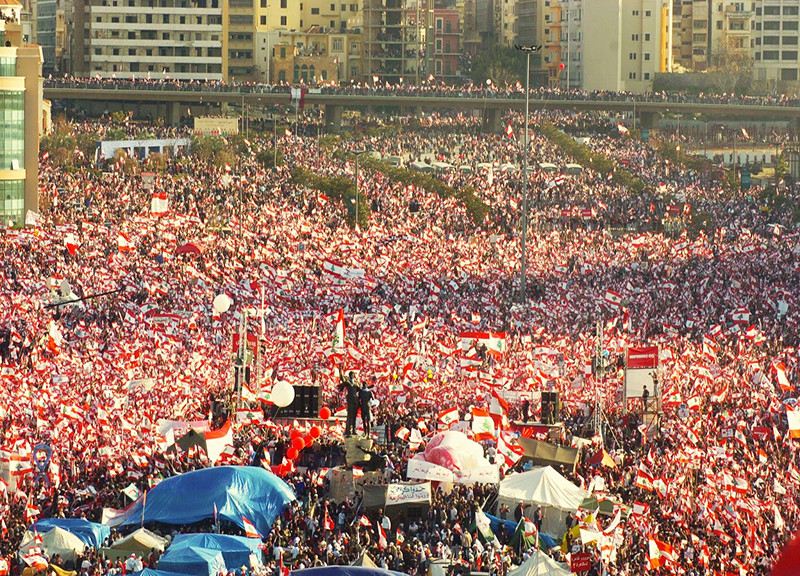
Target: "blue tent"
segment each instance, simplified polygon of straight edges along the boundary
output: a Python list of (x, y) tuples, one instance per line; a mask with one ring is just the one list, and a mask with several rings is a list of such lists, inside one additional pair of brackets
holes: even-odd
[(190, 524), (213, 518), (215, 506), (219, 516), (244, 528), (243, 517), (253, 524), (262, 536), (267, 535), (275, 519), (295, 497), (290, 487), (280, 478), (260, 467), (222, 466), (198, 470), (165, 479), (146, 493), (146, 502), (143, 516), (142, 509), (145, 497), (140, 497), (127, 511), (121, 525), (138, 525), (142, 523), (159, 522), (175, 525)]
[(170, 547), (160, 558), (158, 563), (159, 569), (194, 576), (217, 576), (221, 571), (226, 572), (226, 567), (222, 555), (219, 551), (202, 549), (188, 548), (183, 548), (173, 551)]
[(83, 519), (71, 518), (67, 519), (57, 518), (44, 518), (32, 525), (30, 529), (31, 533), (35, 529), (39, 534), (44, 533), (56, 527), (63, 529), (75, 535), (83, 542), (89, 546), (98, 549), (103, 546), (104, 540), (110, 537), (110, 528), (105, 525), (96, 523)]
[(146, 568), (140, 571), (131, 573), (129, 576), (187, 576), (183, 573), (170, 572)]
[(407, 576), (403, 573), (386, 570), (379, 568), (356, 566), (324, 566), (292, 571), (291, 576)]
[[(499, 531), (501, 522), (503, 523), (503, 528), (509, 536), (514, 534), (518, 523), (512, 520), (502, 520), (498, 517), (486, 513), (487, 518), (490, 520), (490, 525), (491, 529), (495, 534)], [(539, 532), (539, 540), (549, 549), (558, 546), (558, 543), (552, 538), (543, 532)]]
[(254, 555), (262, 562), (261, 540), (237, 536), (205, 533), (177, 534), (169, 548), (170, 551), (188, 547), (220, 551), (227, 567), (234, 568), (245, 566), (249, 568), (250, 564), (250, 554)]

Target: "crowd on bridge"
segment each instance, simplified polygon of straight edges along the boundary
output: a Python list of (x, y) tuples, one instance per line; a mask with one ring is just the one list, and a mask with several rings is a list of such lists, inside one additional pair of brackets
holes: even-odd
[[(591, 115), (544, 111), (534, 115), (530, 179), (531, 229), (527, 239), (527, 295), (519, 300), (522, 206), (520, 116), (509, 115), (509, 132), (486, 136), (469, 117), (431, 115), (420, 130), (352, 130), (332, 147), (297, 132), (250, 134), (232, 166), (178, 154), (149, 180), (117, 161), (96, 166), (92, 158), (75, 158), (69, 170), (43, 158), (40, 169), (41, 216), (0, 235), (0, 355), (2, 362), (0, 429), (7, 487), (2, 497), (0, 548), (15, 572), (22, 570), (17, 553), (25, 530), (39, 517), (82, 517), (100, 521), (103, 508), (123, 508), (130, 484), (140, 493), (170, 475), (217, 464), (262, 464), (284, 478), (298, 496), (265, 537), (262, 573), (354, 561), (366, 553), (381, 567), (422, 575), (435, 557), (502, 575), (537, 551), (501, 527), (490, 540), (475, 527), (497, 493), (496, 484), (436, 486), (430, 511), (418, 518), (363, 511), (357, 491), (334, 499), (328, 470), (344, 464), (344, 427), (336, 417), (310, 424), (269, 416), (270, 391), (277, 382), (320, 385), (325, 406), (341, 414), (340, 373), (351, 370), (374, 391), (373, 434), (384, 462), (383, 481), (405, 480), (408, 463), (438, 431), (500, 406), (494, 438), (481, 440), (487, 456), (507, 478), (523, 465), (510, 422), (542, 417), (540, 391), (559, 391), (563, 402), (561, 444), (582, 447), (576, 468), (559, 470), (570, 481), (618, 504), (611, 517), (580, 509), (540, 552), (561, 561), (573, 552), (590, 551), (593, 574), (766, 574), (800, 521), (796, 402), (799, 367), (800, 244), (796, 186), (740, 193), (666, 160), (645, 143), (609, 131)], [(299, 166), (325, 177), (356, 178), (352, 151), (365, 149), (411, 162), (446, 162), (469, 170), (446, 169), (437, 176), (454, 189), (469, 187), (491, 211), (479, 220), (457, 196), (435, 193), (421, 182), (399, 183), (377, 164), (358, 170), (359, 187), (370, 209), (358, 227), (343, 200), (304, 186), (293, 175)], [(644, 422), (641, 402), (622, 402), (624, 352), (629, 346), (658, 345), (661, 364), (657, 392), (664, 415), (656, 429)], [(573, 160), (539, 129), (547, 122), (570, 133), (580, 127), (592, 150), (608, 155), (648, 185), (640, 195), (589, 167), (568, 175), (564, 167)], [(233, 426), (230, 444), (213, 463), (202, 450), (168, 451), (158, 426), (165, 419)], [(244, 329), (260, 344), (251, 379), (243, 389), (244, 411), (234, 411), (231, 340)], [(126, 573), (125, 562), (90, 551), (69, 566), (81, 574)], [(40, 443), (52, 449), (51, 465), (40, 474), (26, 464)], [(211, 521), (192, 526), (148, 526), (171, 538), (181, 531), (218, 530)], [(284, 164), (266, 170), (258, 159), (277, 145)], [(126, 85), (124, 80), (67, 79), (75, 85)], [(72, 127), (75, 132), (111, 131), (119, 127), (86, 123)], [(588, 532), (605, 534), (604, 545), (580, 539)], [(511, 510), (487, 509), (486, 513), (520, 521)], [(233, 303), (227, 311), (213, 305), (221, 293)], [(491, 336), (482, 343), (460, 337), (475, 332)], [(343, 342), (333, 343), (341, 315)], [(171, 87), (203, 86), (158, 80)]]
[[(376, 76), (368, 81), (291, 83), (284, 81), (272, 84), (268, 83), (213, 80), (181, 80), (169, 77), (169, 73), (153, 73), (143, 77), (134, 73), (129, 78), (122, 75), (85, 77), (67, 76), (46, 78), (44, 88), (76, 88), (196, 91), (277, 94), (291, 95), (292, 88), (301, 88), (322, 94), (353, 96), (367, 96), (450, 97), (484, 99), (489, 98), (501, 98), (518, 99), (525, 98), (525, 89), (521, 83), (499, 86), (490, 81), (449, 84), (431, 75), (417, 83), (411, 78), (401, 78), (399, 82), (391, 83)], [(783, 94), (751, 95), (731, 93), (695, 93), (661, 91), (641, 93), (625, 91), (589, 90), (574, 88), (567, 89), (558, 87), (537, 87), (530, 89), (529, 94), (532, 99), (545, 100), (564, 100), (606, 102), (642, 102), (686, 104), (709, 104), (792, 107), (800, 105), (800, 100), (795, 96)]]

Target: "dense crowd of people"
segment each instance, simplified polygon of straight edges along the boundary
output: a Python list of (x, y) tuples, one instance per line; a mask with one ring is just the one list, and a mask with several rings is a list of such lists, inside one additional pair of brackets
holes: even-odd
[[(494, 507), (497, 485), (435, 486), (431, 506), (418, 516), (363, 509), (358, 489), (334, 498), (329, 471), (346, 463), (341, 419), (315, 421), (320, 437), (309, 437), (311, 424), (283, 419), (268, 408), (274, 383), (320, 385), (325, 407), (341, 415), (340, 371), (353, 371), (373, 389), (372, 434), (386, 469), (365, 479), (370, 483), (404, 480), (407, 463), (445, 423), (441, 412), (456, 407), (463, 420), (475, 408), (502, 407), (495, 440), (482, 440), (487, 456), (508, 476), (521, 467), (511, 422), (542, 417), (541, 391), (558, 391), (562, 398), (560, 444), (580, 446), (582, 459), (563, 476), (624, 508), (626, 517), (579, 509), (546, 552), (562, 562), (570, 552), (590, 551), (595, 574), (765, 574), (798, 524), (800, 476), (793, 415), (798, 378), (800, 245), (796, 186), (736, 193), (666, 160), (646, 144), (608, 130), (599, 116), (538, 111), (533, 117), (526, 300), (519, 299), (522, 148), (514, 136), (481, 133), (474, 118), (430, 115), (420, 128), (380, 133), (356, 128), (332, 147), (322, 147), (315, 133), (251, 134), (233, 166), (216, 166), (186, 153), (170, 159), (153, 178), (126, 171), (124, 164), (79, 158), (75, 170), (43, 160), (40, 169), (40, 220), (22, 229), (5, 229), (0, 239), (2, 257), (0, 431), (4, 435), (0, 469), (6, 482), (0, 548), (15, 570), (21, 569), (17, 551), (27, 528), (39, 517), (84, 517), (99, 522), (104, 508), (123, 508), (129, 484), (141, 492), (173, 474), (221, 463), (266, 466), (284, 478), (298, 496), (264, 538), (264, 573), (327, 564), (347, 564), (368, 554), (379, 566), (413, 575), (424, 573), (434, 558), (499, 574), (537, 552), (513, 540), (514, 531), (499, 527), (492, 542), (475, 531), (480, 511), (520, 520)], [(477, 222), (464, 203), (418, 184), (401, 184), (376, 167), (361, 168), (357, 176), (369, 208), (366, 227), (353, 226), (345, 201), (299, 184), (291, 172), (298, 166), (327, 177), (356, 177), (353, 157), (340, 152), (366, 149), (410, 161), (451, 163), (438, 177), (457, 190), (469, 185), (492, 212)], [(589, 147), (614, 159), (649, 185), (640, 195), (587, 167), (568, 175), (564, 166), (574, 161), (536, 127), (547, 121), (570, 133), (580, 130)], [(624, 400), (624, 354), (629, 346), (658, 345), (658, 423), (647, 420), (640, 400)], [(164, 418), (204, 424), (211, 429), (231, 419), (235, 431), (230, 451), (213, 463), (202, 450), (171, 451), (159, 429)], [(240, 400), (248, 410), (235, 411), (232, 341), (245, 329), (259, 347)], [(128, 569), (91, 551), (73, 565), (80, 574), (124, 573)], [(463, 332), (504, 333), (504, 348), (462, 345)], [(191, 526), (149, 526), (169, 538), (186, 531), (241, 529), (209, 522)], [(48, 446), (53, 456), (44, 470), (28, 465), (39, 444)], [(277, 145), (284, 164), (265, 170), (257, 158)], [(75, 133), (133, 129), (88, 122), (72, 126)], [(333, 344), (338, 311), (342, 311), (344, 343)], [(214, 308), (219, 293), (234, 302), (228, 311)], [(577, 528), (604, 536), (584, 543)], [(520, 116), (507, 117), (516, 135), (522, 132)], [(303, 433), (306, 447), (296, 450), (292, 438)]]
[[(497, 86), (491, 82), (450, 85), (431, 76), (416, 83), (412, 77), (393, 85), (376, 77), (370, 82), (351, 82), (338, 84), (331, 82), (302, 84), (309, 89), (316, 89), (325, 94), (360, 95), (384, 95), (486, 98), (525, 98), (524, 86), (518, 82), (513, 85)], [(169, 77), (168, 73), (139, 74), (133, 73), (128, 78), (123, 75), (108, 77), (101, 76), (87, 77), (64, 76), (60, 78), (48, 77), (45, 81), (45, 87), (64, 88), (90, 87), (112, 89), (143, 89), (262, 93), (290, 93), (293, 85), (287, 81), (275, 84), (214, 80), (181, 80)], [(539, 87), (530, 89), (530, 97), (549, 100), (615, 101), (659, 102), (741, 105), (782, 106), (797, 106), (800, 101), (794, 96), (783, 94), (771, 94), (756, 96), (731, 93), (707, 93), (693, 94), (663, 91), (646, 93), (569, 89), (554, 87)]]

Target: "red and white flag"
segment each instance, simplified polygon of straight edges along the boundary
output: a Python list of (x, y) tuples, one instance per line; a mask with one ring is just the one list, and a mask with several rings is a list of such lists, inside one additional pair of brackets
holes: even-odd
[(386, 534), (384, 530), (380, 524), (377, 525), (378, 531), (378, 543), (379, 549), (383, 550), (387, 548), (388, 544)]
[(354, 479), (364, 477), (364, 472), (362, 468), (361, 467), (353, 466), (352, 471), (353, 480)]
[(510, 138), (514, 136), (514, 131), (511, 123), (510, 121), (507, 125), (505, 132), (508, 138), (509, 137)]
[(491, 439), (493, 439), (495, 435), (495, 428), (494, 421), (488, 411), (484, 409), (472, 407), (471, 410), (472, 419), (471, 428), (476, 441)]
[(366, 516), (362, 514), (360, 518), (359, 519), (359, 525), (362, 526), (367, 527), (371, 527), (372, 525), (371, 521)]
[(118, 248), (119, 251), (122, 252), (132, 251), (134, 249), (134, 245), (126, 234), (122, 233), (119, 233), (117, 238)]
[(628, 128), (621, 123), (617, 123), (618, 132), (621, 134), (625, 135), (629, 134), (629, 132)]
[(169, 212), (169, 201), (168, 196), (164, 191), (159, 193), (154, 193), (151, 197), (151, 204), (150, 211), (151, 215), (157, 215), (155, 216), (166, 214)]
[(453, 423), (459, 421), (459, 413), (457, 407), (453, 407), (439, 413), (438, 417), (438, 421), (449, 427)]
[(246, 537), (251, 538), (263, 538), (259, 533), (254, 525), (242, 514), (243, 529), (244, 527)]
[(741, 134), (744, 139), (749, 139), (749, 135), (745, 128), (745, 127), (742, 126), (740, 130), (741, 130)]
[(623, 301), (623, 296), (617, 292), (612, 290), (608, 289), (605, 294), (604, 299), (606, 302), (613, 306), (620, 307)]

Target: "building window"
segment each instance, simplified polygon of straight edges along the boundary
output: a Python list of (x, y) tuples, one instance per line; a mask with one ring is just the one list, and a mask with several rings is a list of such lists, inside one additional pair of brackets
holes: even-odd
[(443, 27), (443, 19), (441, 18), (436, 18), (435, 22), (436, 30), (441, 31)]
[(632, 41), (638, 41), (639, 39), (639, 35), (637, 34), (632, 34)]
[(798, 57), (798, 52), (796, 51), (782, 51), (782, 59), (786, 61), (797, 61)]
[(281, 0), (280, 6), (282, 9), (286, 9), (287, 7), (287, 0)]
[(24, 179), (18, 180), (8, 180), (0, 181), (0, 212), (4, 224), (11, 220), (13, 225), (21, 225), (24, 221)]
[(311, 14), (314, 15), (319, 15), (320, 13), (320, 9), (317, 7), (312, 7), (311, 10)]
[(343, 49), (343, 39), (338, 37), (333, 39), (333, 45), (332, 50), (337, 52), (341, 52)]
[(280, 57), (281, 59), (285, 59), (286, 57), (286, 47), (284, 46), (283, 45), (280, 49)]
[(445, 32), (448, 33), (448, 34), (452, 32), (452, 24), (451, 20), (447, 20), (445, 23)]
[(645, 53), (644, 55), (644, 59), (645, 61), (649, 61), (650, 59), (650, 53)]
[(645, 17), (649, 17), (651, 16), (651, 12), (650, 10), (646, 10), (645, 13)]
[(645, 42), (649, 42), (650, 40), (650, 34), (648, 33), (644, 35), (644, 40)]
[(798, 69), (796, 68), (781, 69), (781, 80), (788, 81), (798, 81)]
[(643, 79), (646, 80), (650, 80), (650, 74), (649, 72), (645, 72), (644, 74), (643, 72)]
[(265, 15), (261, 15), (260, 18), (260, 25), (262, 26), (266, 26), (267, 23)]
[(763, 60), (778, 60), (779, 56), (779, 52), (776, 50), (765, 50), (763, 53)]
[(280, 22), (282, 26), (286, 26), (287, 24), (287, 16), (281, 16), (280, 18)]

